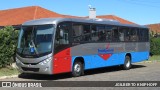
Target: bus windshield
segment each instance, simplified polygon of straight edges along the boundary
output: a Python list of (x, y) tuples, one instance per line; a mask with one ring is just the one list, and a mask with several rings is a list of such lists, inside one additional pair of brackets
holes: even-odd
[(19, 53), (21, 55), (31, 57), (35, 56), (39, 56), (43, 54), (43, 55), (46, 54), (50, 53), (52, 49), (52, 44), (53, 32), (54, 28), (53, 25), (38, 25), (36, 26), (22, 26), (20, 33), (18, 42), (17, 53)]

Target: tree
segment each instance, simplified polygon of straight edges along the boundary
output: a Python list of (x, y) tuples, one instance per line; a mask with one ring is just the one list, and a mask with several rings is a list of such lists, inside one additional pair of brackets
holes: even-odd
[(11, 26), (7, 26), (1, 29), (0, 30), (0, 68), (4, 67), (11, 64), (12, 62), (13, 64), (14, 59), (13, 61), (14, 54), (15, 56), (15, 52), (17, 45), (18, 35), (18, 31), (16, 30)]
[(151, 37), (150, 40), (150, 50), (153, 55), (160, 55), (160, 38)]

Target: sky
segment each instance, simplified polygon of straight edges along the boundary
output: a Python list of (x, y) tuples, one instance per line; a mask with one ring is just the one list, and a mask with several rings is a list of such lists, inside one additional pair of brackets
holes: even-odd
[(142, 25), (151, 24), (160, 23), (160, 0), (1, 0), (0, 5), (0, 10), (1, 10), (24, 7), (29, 6), (39, 6), (47, 9), (61, 14), (77, 16), (88, 16), (88, 5), (90, 5), (95, 8), (96, 8), (96, 14), (99, 15), (115, 15), (122, 18), (135, 23)]

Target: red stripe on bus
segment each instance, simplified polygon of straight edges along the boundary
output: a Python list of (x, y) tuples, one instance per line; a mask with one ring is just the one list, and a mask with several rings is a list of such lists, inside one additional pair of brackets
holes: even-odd
[(54, 57), (53, 64), (53, 74), (63, 73), (66, 72), (70, 72), (71, 70), (71, 61), (70, 48), (68, 48), (60, 52), (55, 55), (54, 55), (53, 59)]

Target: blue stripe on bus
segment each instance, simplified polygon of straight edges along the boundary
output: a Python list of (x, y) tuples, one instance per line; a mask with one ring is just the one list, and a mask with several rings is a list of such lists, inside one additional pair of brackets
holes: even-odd
[[(105, 60), (98, 55), (92, 55), (84, 56), (80, 56), (84, 58), (85, 68), (86, 69), (90, 69), (102, 67), (113, 66), (120, 65), (124, 64), (124, 61), (126, 53), (119, 53), (115, 54), (111, 54), (113, 55), (107, 60)], [(132, 57), (131, 60), (132, 58), (132, 63), (139, 62), (145, 60), (146, 60), (150, 57), (147, 56), (149, 56), (149, 52), (130, 52), (130, 53)], [(79, 56), (73, 56), (72, 59), (72, 65), (73, 65), (75, 58)]]
[(145, 51), (147, 52), (133, 52), (131, 53), (132, 57), (132, 63), (139, 62), (146, 60), (150, 59), (149, 58), (149, 52)]

